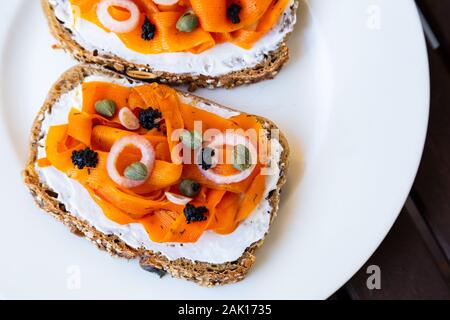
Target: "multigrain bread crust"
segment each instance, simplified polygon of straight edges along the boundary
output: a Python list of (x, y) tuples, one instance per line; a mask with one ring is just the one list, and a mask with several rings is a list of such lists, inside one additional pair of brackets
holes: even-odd
[[(51, 112), (52, 107), (61, 95), (73, 89), (87, 77), (93, 75), (103, 75), (113, 78), (125, 78), (121, 75), (94, 66), (80, 65), (69, 70), (54, 84), (43, 106), (39, 112), (33, 125), (30, 140), (30, 153), (27, 166), (23, 173), (24, 181), (30, 190), (38, 206), (66, 225), (72, 233), (86, 238), (93, 242), (98, 248), (106, 251), (113, 255), (129, 259), (139, 259), (142, 267), (147, 270), (155, 268), (167, 272), (175, 277), (190, 280), (204, 286), (222, 285), (237, 282), (244, 278), (255, 261), (255, 250), (263, 244), (263, 239), (249, 246), (237, 261), (220, 264), (213, 264), (182, 259), (171, 261), (161, 254), (143, 249), (135, 249), (129, 246), (116, 236), (102, 233), (91, 226), (87, 222), (75, 217), (65, 210), (64, 205), (57, 200), (57, 192), (41, 182), (35, 168), (38, 147), (42, 138), (41, 125), (47, 111)], [(271, 215), (271, 224), (276, 215), (279, 204), (280, 190), (286, 180), (289, 152), (289, 147), (285, 137), (280, 133), (279, 140), (283, 148), (279, 165), (281, 170), (276, 190), (270, 193), (269, 200), (272, 208)], [(261, 122), (267, 124), (269, 130), (276, 127), (273, 123), (266, 119), (258, 117)], [(195, 101), (201, 101), (206, 103), (217, 104), (184, 92)], [(134, 82), (129, 77), (128, 81)], [(233, 109), (222, 107), (231, 110)]]
[[(117, 56), (107, 55), (89, 51), (85, 49), (73, 39), (71, 31), (65, 27), (56, 17), (52, 6), (48, 0), (41, 0), (45, 15), (46, 15), (51, 32), (62, 48), (77, 60), (82, 63), (92, 63), (128, 76), (132, 78), (146, 81), (151, 80), (171, 84), (189, 84), (191, 91), (201, 87), (210, 88), (223, 87), (228, 88), (257, 82), (274, 78), (289, 59), (289, 50), (286, 44), (287, 36), (277, 49), (269, 53), (265, 57), (260, 63), (253, 67), (215, 77), (201, 75), (183, 74), (172, 73), (153, 70), (150, 66), (132, 63)], [(296, 15), (299, 1), (295, 1), (293, 6), (291, 6), (291, 15)]]

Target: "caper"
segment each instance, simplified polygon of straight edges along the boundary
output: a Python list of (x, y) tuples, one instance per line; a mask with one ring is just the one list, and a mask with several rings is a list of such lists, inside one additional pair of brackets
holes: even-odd
[(190, 131), (184, 130), (180, 138), (183, 144), (187, 147), (191, 149), (195, 150), (201, 147), (202, 145), (202, 135), (200, 132), (193, 130), (195, 131)]
[(251, 157), (249, 149), (245, 146), (240, 144), (236, 145), (232, 153), (233, 164), (234, 168), (240, 171), (243, 171), (250, 168), (252, 164), (251, 161)]
[(180, 17), (176, 24), (177, 31), (178, 30), (182, 32), (191, 32), (195, 30), (197, 28), (199, 20), (196, 14), (191, 10), (189, 10)]
[(216, 153), (214, 149), (207, 147), (206, 147), (202, 149), (199, 156), (199, 164), (201, 164), (202, 169), (206, 171), (207, 170), (211, 169), (214, 165), (215, 167), (214, 158), (216, 154)]
[(142, 163), (141, 162), (137, 162), (130, 165), (126, 168), (124, 172), (124, 176), (129, 179), (135, 181), (142, 181), (147, 179), (148, 177), (148, 170), (146, 166)]
[(103, 116), (110, 118), (112, 118), (116, 112), (117, 106), (115, 102), (112, 100), (107, 99), (103, 100), (100, 100), (96, 102), (95, 107), (96, 112)]
[(192, 181), (194, 180), (184, 179), (179, 185), (179, 189), (182, 195), (193, 198), (199, 194), (201, 187), (201, 186), (198, 182)]

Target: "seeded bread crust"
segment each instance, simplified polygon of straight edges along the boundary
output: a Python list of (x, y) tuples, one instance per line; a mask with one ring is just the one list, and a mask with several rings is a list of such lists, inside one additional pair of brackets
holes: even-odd
[[(41, 181), (35, 169), (38, 147), (43, 137), (41, 131), (41, 125), (47, 111), (51, 112), (52, 107), (61, 95), (73, 89), (87, 77), (93, 75), (102, 75), (113, 78), (125, 78), (122, 75), (96, 67), (87, 65), (80, 65), (69, 70), (54, 84), (43, 106), (40, 110), (33, 125), (30, 140), (29, 158), (27, 166), (23, 173), (24, 180), (38, 206), (66, 225), (72, 233), (86, 238), (93, 242), (98, 248), (106, 251), (113, 255), (129, 259), (139, 259), (142, 267), (147, 270), (155, 268), (167, 272), (175, 277), (193, 281), (203, 286), (209, 286), (222, 285), (237, 282), (244, 278), (255, 261), (255, 250), (263, 244), (263, 239), (249, 246), (237, 261), (220, 264), (214, 264), (181, 259), (170, 261), (162, 254), (143, 249), (134, 249), (121, 240), (117, 236), (105, 234), (93, 227), (87, 222), (75, 217), (65, 210), (64, 205), (57, 200), (57, 190), (52, 190)], [(271, 223), (275, 217), (278, 210), (280, 191), (286, 180), (289, 152), (289, 147), (285, 137), (281, 133), (279, 140), (284, 149), (282, 153), (279, 165), (281, 171), (276, 190), (270, 193), (269, 200), (272, 208), (271, 215)], [(196, 101), (217, 105), (217, 104), (187, 93), (182, 93)], [(263, 118), (257, 118), (269, 128), (277, 128), (272, 122)], [(126, 78), (133, 83), (132, 79)]]
[[(261, 61), (256, 66), (216, 77), (188, 74), (178, 74), (153, 70), (150, 66), (132, 63), (117, 56), (106, 55), (88, 51), (81, 46), (73, 39), (71, 31), (65, 27), (55, 16), (52, 6), (48, 0), (41, 0), (45, 15), (46, 15), (51, 32), (62, 48), (77, 60), (82, 63), (92, 63), (128, 76), (135, 79), (146, 81), (151, 80), (171, 84), (190, 84), (190, 90), (203, 87), (208, 88), (224, 87), (228, 88), (257, 82), (274, 78), (289, 59), (289, 50), (286, 44), (287, 36), (277, 49), (271, 52)], [(291, 8), (291, 15), (295, 17), (298, 7), (298, 1), (297, 0)]]

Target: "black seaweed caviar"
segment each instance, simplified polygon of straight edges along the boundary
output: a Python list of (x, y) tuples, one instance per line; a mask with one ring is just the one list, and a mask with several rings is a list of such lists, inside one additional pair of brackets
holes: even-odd
[(162, 115), (160, 111), (156, 109), (150, 108), (143, 110), (139, 113), (139, 121), (141, 126), (146, 129), (149, 130), (156, 128), (160, 131), (160, 122), (162, 118)]
[(212, 166), (212, 159), (215, 155), (215, 150), (210, 148), (203, 148), (201, 152), (201, 157), (200, 161), (202, 169), (206, 171), (207, 170), (209, 170)]
[(86, 149), (78, 151), (73, 151), (71, 158), (72, 162), (77, 168), (81, 170), (85, 168), (85, 167), (90, 168), (94, 168), (97, 166), (98, 162), (98, 153), (94, 151), (89, 148), (86, 148)]
[(241, 21), (239, 15), (239, 14), (242, 9), (243, 8), (239, 5), (235, 3), (232, 3), (227, 9), (227, 15), (228, 19), (230, 19), (233, 24), (239, 24)]
[(184, 209), (184, 214), (186, 219), (186, 223), (190, 225), (190, 222), (200, 222), (205, 220), (208, 218), (204, 215), (208, 212), (207, 208), (203, 206), (199, 207), (195, 207), (195, 206), (191, 204), (187, 204), (185, 208)]
[(146, 16), (141, 30), (141, 36), (143, 40), (149, 41), (153, 39), (155, 35), (156, 29), (155, 25), (151, 23), (149, 19)]

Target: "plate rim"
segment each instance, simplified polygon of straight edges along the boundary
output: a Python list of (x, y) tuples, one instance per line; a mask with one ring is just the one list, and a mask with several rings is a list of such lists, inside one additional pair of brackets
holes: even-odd
[[(384, 234), (379, 237), (379, 240), (371, 251), (367, 253), (366, 257), (358, 268), (347, 277), (347, 280), (351, 278), (357, 270), (359, 270), (373, 254), (385, 238), (391, 229), (397, 218), (400, 213), (401, 207), (400, 207), (396, 215), (392, 215), (392, 219), (385, 224), (389, 226), (385, 231)], [(422, 48), (424, 52), (424, 59), (423, 63), (425, 63), (428, 76), (425, 80), (426, 84), (426, 88), (423, 89), (426, 93), (426, 99), (428, 104), (426, 107), (427, 112), (426, 119), (426, 123), (428, 123), (429, 113), (430, 91), (430, 81), (429, 72), (428, 55), (426, 49), (425, 38), (422, 32)], [(420, 144), (420, 154), (417, 158), (415, 172), (412, 177), (408, 184), (410, 187), (412, 186), (419, 167), (423, 152), (425, 144), (426, 138), (426, 133), (427, 131), (425, 127), (425, 133), (423, 136), (423, 140)], [(3, 21), (0, 21), (0, 42), (5, 38), (2, 35), (3, 30), (3, 26), (7, 26), (11, 23), (7, 19), (3, 19)], [(414, 7), (417, 23), (421, 24), (419, 16), (413, 0), (405, 0), (404, 2), (409, 4), (409, 6)], [(24, 1), (22, 0), (21, 1), (11, 2), (19, 6)], [(11, 5), (8, 9), (15, 12), (14, 5)], [(0, 63), (0, 74), (4, 74), (3, 73), (2, 65)], [(339, 287), (338, 287), (327, 296), (332, 295)], [(0, 91), (0, 101), (3, 101), (2, 94)], [(0, 48), (3, 54), (4, 47), (3, 44)], [(2, 126), (0, 133), (4, 130), (3, 126)], [(13, 20), (14, 16), (13, 13), (11, 17)], [(407, 196), (401, 201), (406, 200)], [(10, 16), (9, 14), (5, 14), (5, 16)]]

